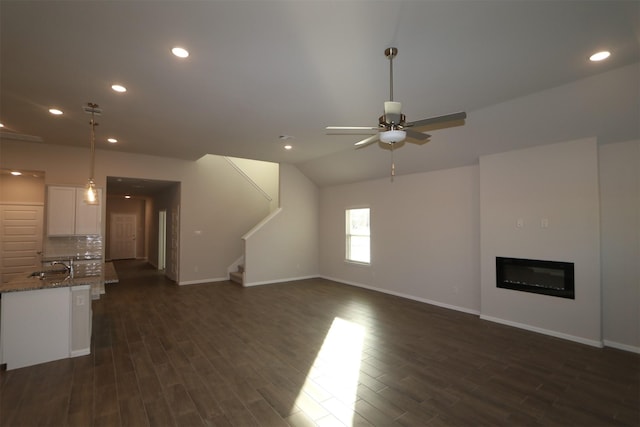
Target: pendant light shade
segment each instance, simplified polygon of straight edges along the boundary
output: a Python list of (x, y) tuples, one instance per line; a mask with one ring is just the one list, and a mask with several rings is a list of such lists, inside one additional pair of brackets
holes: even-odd
[(91, 117), (90, 124), (91, 128), (90, 145), (90, 172), (88, 181), (86, 187), (85, 186), (84, 199), (85, 203), (92, 205), (99, 205), (98, 193), (95, 185), (94, 176), (95, 154), (95, 126), (99, 125), (95, 121), (95, 114), (98, 109), (98, 105), (90, 102), (85, 110), (86, 111), (91, 113)]
[(96, 205), (99, 204), (98, 196), (94, 181), (91, 178), (87, 183), (84, 195), (84, 199), (85, 203), (92, 205)]

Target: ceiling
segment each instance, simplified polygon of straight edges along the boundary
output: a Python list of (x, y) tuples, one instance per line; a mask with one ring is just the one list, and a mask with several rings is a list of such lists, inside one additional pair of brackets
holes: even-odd
[[(97, 102), (102, 110), (97, 131), (97, 148), (195, 160), (206, 153), (295, 164), (320, 186), (387, 175), (388, 151), (374, 145), (355, 151), (352, 144), (363, 137), (352, 135), (326, 135), (327, 125), (375, 126), (384, 101), (389, 99), (389, 67), (383, 49), (395, 45), (400, 51), (394, 63), (394, 98), (401, 102), (408, 121), (464, 110), (470, 115), (464, 128), (473, 129), (474, 114), (481, 116), (485, 108), (640, 61), (640, 1), (597, 1), (268, 1), (0, 1), (0, 121), (7, 131), (42, 140), (46, 144), (89, 146), (89, 129), (86, 102)], [(474, 150), (465, 150), (463, 142), (450, 143), (462, 128), (433, 131), (431, 141), (424, 146), (406, 145), (397, 154), (414, 160), (404, 173), (468, 164), (473, 155), (509, 148), (476, 140)], [(603, 47), (613, 52), (610, 60), (591, 64), (586, 57)], [(191, 56), (181, 60), (170, 54), (171, 47), (187, 47)], [(127, 93), (116, 93), (110, 88), (114, 82), (126, 86)], [(54, 105), (65, 113), (54, 117), (46, 111)], [(119, 139), (117, 144), (106, 143), (107, 136)], [(289, 152), (282, 148), (286, 142), (294, 146)]]
[(174, 186), (179, 186), (178, 182), (159, 180), (121, 177), (115, 177), (107, 176), (107, 194), (115, 196), (127, 196), (152, 197), (169, 189)]

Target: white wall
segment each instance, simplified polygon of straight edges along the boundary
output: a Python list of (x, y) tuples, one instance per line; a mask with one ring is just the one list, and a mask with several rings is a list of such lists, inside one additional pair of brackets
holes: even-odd
[(599, 162), (601, 209), (601, 250), (603, 301), (603, 322), (605, 345), (633, 351), (640, 353), (640, 141), (603, 145), (599, 147)]
[[(595, 138), (529, 148), (480, 157), (481, 283), (481, 317), (594, 345), (601, 345), (600, 231), (597, 145)], [(495, 257), (508, 257), (570, 262), (575, 264), (575, 300), (496, 288)], [(543, 218), (548, 219), (548, 228), (542, 228), (541, 222)], [(518, 219), (522, 219), (523, 227), (516, 227)]]
[(244, 286), (250, 286), (319, 276), (318, 261), (318, 223), (319, 199), (317, 187), (294, 166), (281, 164), (280, 169), (280, 210), (269, 220), (250, 232), (245, 237), (245, 267)]
[[(182, 284), (199, 283), (215, 280), (225, 280), (228, 276), (227, 267), (242, 254), (242, 235), (269, 213), (269, 201), (244, 177), (229, 164), (223, 157), (207, 155), (195, 161), (189, 161), (105, 150), (96, 150), (95, 178), (98, 187), (106, 188), (106, 175), (181, 182), (180, 201), (180, 244), (178, 281)], [(1, 141), (1, 168), (16, 168), (45, 171), (46, 184), (78, 185), (84, 186), (88, 178), (89, 150), (84, 148), (10, 141)], [(103, 203), (103, 218), (106, 213)]]
[(271, 211), (275, 210), (279, 205), (279, 164), (276, 163), (231, 157), (225, 157), (237, 167), (254, 183), (258, 186), (260, 191), (270, 200)]
[[(321, 190), (320, 222), (320, 258), (322, 275), (333, 280), (377, 290), (468, 312), (478, 313), (480, 305), (479, 268), (479, 205), (478, 166), (469, 166), (454, 169), (394, 177), (394, 183), (388, 178), (340, 186), (326, 187)], [(371, 266), (366, 266), (345, 262), (345, 208), (369, 207), (371, 211)]]

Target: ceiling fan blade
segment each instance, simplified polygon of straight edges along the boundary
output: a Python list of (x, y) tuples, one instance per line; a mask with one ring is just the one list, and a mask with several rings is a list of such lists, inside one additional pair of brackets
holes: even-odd
[(407, 123), (406, 126), (421, 127), (425, 126), (451, 122), (462, 121), (466, 119), (466, 112), (458, 112), (455, 113), (439, 116), (429, 118)]
[(431, 135), (423, 133), (410, 129), (404, 128), (406, 129), (402, 129), (406, 132), (408, 138), (411, 138), (420, 141), (424, 141), (428, 139)]
[(362, 148), (373, 143), (378, 141), (379, 140), (379, 136), (376, 132), (376, 134), (369, 137), (354, 144), (356, 148)]
[(356, 127), (350, 126), (352, 127), (346, 126), (328, 126), (325, 128), (327, 134), (336, 135), (341, 135), (339, 134), (348, 135), (357, 135), (359, 134), (368, 135), (378, 131), (378, 127)]

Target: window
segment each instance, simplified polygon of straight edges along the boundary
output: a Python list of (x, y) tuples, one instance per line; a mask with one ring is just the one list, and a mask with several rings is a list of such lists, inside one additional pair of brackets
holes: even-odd
[(346, 209), (346, 259), (349, 261), (370, 264), (370, 223), (369, 218), (370, 212), (370, 208), (361, 208), (357, 209)]

